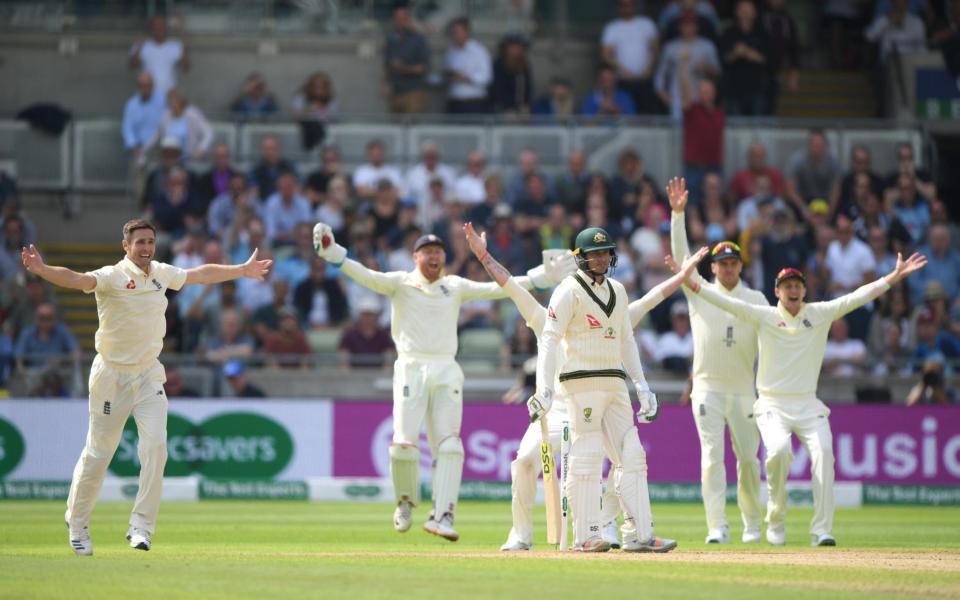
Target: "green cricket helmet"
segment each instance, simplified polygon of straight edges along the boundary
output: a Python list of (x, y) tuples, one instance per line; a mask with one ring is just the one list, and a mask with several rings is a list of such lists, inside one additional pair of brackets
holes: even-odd
[[(589, 266), (585, 255), (591, 252), (603, 250), (608, 250), (611, 255), (610, 269), (614, 268), (617, 264), (616, 245), (607, 231), (599, 227), (591, 227), (580, 232), (577, 236), (575, 242), (575, 247), (573, 251), (578, 267), (587, 272), (592, 272)], [(603, 273), (595, 273), (598, 275), (603, 275)]]

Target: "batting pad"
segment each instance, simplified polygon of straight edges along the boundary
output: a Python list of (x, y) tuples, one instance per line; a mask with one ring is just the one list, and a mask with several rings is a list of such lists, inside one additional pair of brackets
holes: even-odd
[(572, 443), (569, 461), (570, 475), (567, 482), (569, 497), (572, 505), (574, 528), (574, 546), (580, 545), (592, 537), (600, 535), (600, 492), (602, 457), (602, 437), (600, 431), (591, 431), (579, 435)]
[(622, 530), (624, 541), (634, 537), (641, 542), (649, 540), (653, 535), (653, 524), (647, 479), (647, 466), (645, 453), (638, 438), (628, 433), (624, 440), (622, 451), (622, 464), (616, 471), (616, 487), (625, 516)]
[(456, 504), (458, 498), (461, 482), (464, 459), (464, 450), (460, 437), (450, 436), (440, 442), (437, 449), (436, 466), (433, 483), (435, 507), (435, 515), (438, 520), (446, 513), (455, 514)]
[(390, 459), (390, 469), (397, 501), (405, 499), (416, 505), (419, 501), (419, 461), (420, 453), (419, 448), (405, 445), (391, 445), (389, 449)]
[(537, 468), (529, 461), (522, 461), (518, 459), (513, 461), (511, 465), (512, 508), (513, 527), (510, 536), (515, 536), (517, 540), (530, 544), (533, 540), (533, 505), (535, 501), (537, 477)]

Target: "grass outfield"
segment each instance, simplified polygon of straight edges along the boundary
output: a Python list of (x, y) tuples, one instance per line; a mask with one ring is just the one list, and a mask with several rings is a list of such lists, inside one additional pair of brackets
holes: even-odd
[[(210, 501), (164, 504), (153, 550), (147, 553), (129, 549), (124, 538), (129, 503), (100, 503), (90, 526), (96, 552), (93, 557), (75, 557), (68, 546), (62, 502), (4, 501), (0, 503), (0, 598), (300, 598), (527, 598), (586, 598), (601, 594), (608, 598), (872, 598), (960, 596), (960, 512), (957, 508), (897, 507), (836, 511), (838, 548), (809, 548), (806, 527), (811, 510), (793, 509), (789, 514), (786, 548), (754, 545), (705, 546), (702, 507), (694, 505), (654, 505), (658, 533), (679, 539), (679, 549), (667, 555), (635, 555), (615, 551), (600, 555), (560, 554), (541, 545), (534, 552), (511, 556), (497, 551), (509, 528), (509, 506), (504, 503), (461, 503), (457, 525), (462, 540), (452, 544), (417, 529), (427, 511), (415, 511), (415, 528), (402, 536), (391, 531), (392, 508), (386, 505), (283, 502)], [(539, 534), (543, 532), (542, 511), (537, 510)], [(730, 536), (739, 541), (739, 526)], [(732, 510), (731, 523), (739, 522)]]

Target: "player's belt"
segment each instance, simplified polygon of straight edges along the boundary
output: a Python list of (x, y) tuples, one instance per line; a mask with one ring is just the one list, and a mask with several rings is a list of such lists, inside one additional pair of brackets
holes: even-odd
[(582, 379), (599, 377), (600, 378), (618, 378), (622, 380), (626, 380), (626, 375), (624, 371), (620, 369), (604, 369), (600, 370), (582, 370), (559, 374), (559, 381), (564, 382), (570, 380)]

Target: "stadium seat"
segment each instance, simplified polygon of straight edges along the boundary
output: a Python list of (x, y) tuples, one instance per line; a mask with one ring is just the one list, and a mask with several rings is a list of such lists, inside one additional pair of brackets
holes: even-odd
[(468, 154), (474, 150), (478, 150), (486, 155), (490, 149), (487, 138), (487, 128), (479, 126), (447, 125), (416, 125), (409, 128), (407, 155), (411, 162), (417, 162), (419, 158), (421, 145), (428, 140), (437, 144), (441, 151), (442, 160), (457, 169), (462, 168)]
[(280, 142), (281, 154), (285, 158), (293, 160), (298, 158), (303, 154), (302, 150), (299, 125), (292, 123), (251, 123), (241, 126), (239, 137), (239, 157), (245, 160), (251, 161), (255, 164), (259, 160), (260, 152), (260, 144), (263, 137), (269, 134), (278, 138)]
[(495, 369), (498, 362), (500, 349), (503, 343), (502, 333), (497, 328), (482, 328), (480, 329), (467, 329), (460, 333), (459, 340), (459, 358), (466, 363), (475, 364), (486, 363), (491, 370)]
[(339, 345), (341, 334), (340, 329), (323, 329), (319, 330), (313, 329), (307, 332), (307, 340), (312, 352), (319, 354), (328, 354), (336, 352)]
[(401, 126), (381, 124), (368, 125), (364, 124), (341, 124), (328, 127), (327, 143), (335, 145), (339, 148), (342, 159), (345, 165), (351, 169), (360, 164), (366, 162), (366, 146), (372, 140), (377, 139), (383, 142), (386, 155), (386, 162), (390, 164), (399, 164), (411, 158), (406, 155), (404, 143), (405, 129)]
[(130, 161), (118, 157), (126, 157), (121, 130), (121, 123), (114, 119), (80, 120), (75, 123), (75, 141), (73, 163), (75, 185), (79, 188), (93, 190), (124, 190), (130, 181)]

